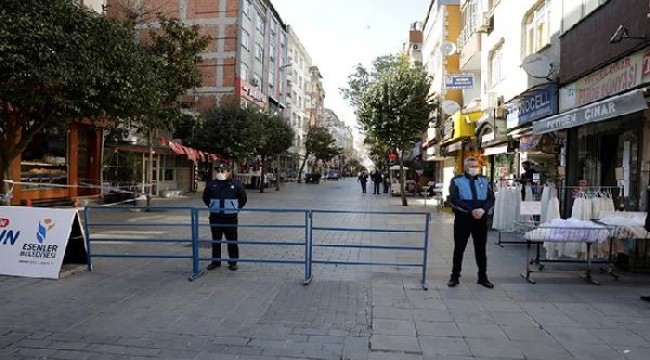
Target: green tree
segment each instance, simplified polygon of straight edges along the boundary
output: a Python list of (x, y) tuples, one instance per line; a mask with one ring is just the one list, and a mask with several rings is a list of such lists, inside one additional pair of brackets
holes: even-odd
[(34, 137), (46, 128), (59, 128), (81, 118), (98, 120), (111, 119), (116, 123), (122, 119), (135, 117), (158, 107), (163, 98), (158, 86), (160, 78), (157, 71), (160, 61), (134, 42), (125, 28), (71, 0), (4, 0), (0, 9), (0, 122), (0, 182), (7, 176), (11, 161), (25, 150)]
[[(265, 113), (261, 113), (257, 118), (256, 124), (252, 125), (256, 130), (257, 134), (255, 144), (255, 154), (260, 156), (262, 164), (261, 180), (259, 189), (260, 193), (264, 193), (265, 171), (267, 161), (285, 152), (290, 148), (295, 137), (295, 133), (293, 129), (289, 124), (286, 119), (280, 116)], [(276, 174), (276, 190), (279, 190), (279, 174)]]
[[(378, 74), (375, 78), (370, 77), (367, 88), (357, 88), (357, 83), (352, 80), (349, 85), (352, 92), (348, 97), (352, 105), (356, 106), (356, 114), (364, 130), (370, 134), (378, 141), (398, 150), (398, 156), (401, 174), (404, 166), (403, 150), (411, 146), (419, 137), (422, 131), (426, 129), (437, 104), (429, 92), (431, 84), (431, 77), (417, 64), (411, 64), (404, 55), (394, 58), (397, 61), (380, 62), (378, 57), (374, 64), (383, 66), (371, 72), (365, 71), (359, 75), (359, 68), (356, 75), (352, 75), (350, 79), (363, 78), (363, 73)], [(401, 184), (402, 205), (408, 205), (404, 189), (404, 176), (400, 176)]]
[(308, 159), (312, 154), (316, 159), (320, 159), (324, 161), (328, 161), (342, 152), (341, 148), (336, 146), (336, 141), (330, 132), (326, 128), (317, 126), (311, 126), (308, 130), (305, 139), (305, 156), (300, 168), (298, 182), (301, 183), (301, 175)]

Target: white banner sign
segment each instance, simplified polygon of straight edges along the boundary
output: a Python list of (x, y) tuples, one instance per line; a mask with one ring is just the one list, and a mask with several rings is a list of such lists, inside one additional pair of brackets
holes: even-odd
[(64, 209), (42, 208), (11, 206), (0, 207), (0, 274), (30, 277), (58, 279), (66, 248), (73, 224), (78, 215), (76, 209)]
[(541, 213), (541, 202), (533, 201), (523, 201), (521, 202), (520, 211), (520, 215), (540, 215)]

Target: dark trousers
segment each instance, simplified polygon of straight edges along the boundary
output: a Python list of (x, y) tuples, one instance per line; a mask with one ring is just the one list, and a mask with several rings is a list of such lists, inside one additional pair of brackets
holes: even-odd
[[(238, 246), (236, 243), (238, 235), (237, 230), (238, 219), (236, 217), (228, 218), (210, 218), (212, 240), (221, 241), (223, 234), (228, 242), (227, 245), (228, 255), (231, 260), (239, 258)], [(221, 258), (221, 243), (212, 243), (212, 258)], [(229, 264), (236, 264), (236, 261), (228, 261)], [(213, 262), (221, 262), (216, 260)]]
[(374, 188), (373, 194), (379, 194), (380, 192), (380, 182), (373, 182)]
[(474, 219), (471, 215), (456, 214), (454, 225), (454, 249), (453, 260), (452, 277), (459, 277), (462, 269), (462, 264), (464, 253), (468, 243), (469, 237), (471, 234), (473, 241), (476, 261), (478, 269), (478, 275), (480, 280), (487, 279), (486, 271), (487, 265), (486, 253), (487, 231), (487, 217), (479, 220)]
[(361, 182), (362, 193), (366, 193), (366, 182)]

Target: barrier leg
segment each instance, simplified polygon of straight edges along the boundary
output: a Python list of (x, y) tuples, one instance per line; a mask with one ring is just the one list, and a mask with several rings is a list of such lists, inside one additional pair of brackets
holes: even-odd
[(310, 211), (306, 211), (305, 214), (305, 278), (302, 285), (310, 285), (312, 278), (311, 270), (312, 262), (311, 252), (312, 244), (312, 232), (311, 223), (312, 215)]
[(429, 228), (429, 224), (431, 220), (431, 214), (427, 212), (425, 222), (424, 247), (423, 254), (422, 272), (421, 285), (423, 290), (428, 291), (428, 285), (426, 281), (426, 275), (428, 256)]
[(92, 258), (91, 254), (90, 237), (91, 237), (89, 221), (89, 208), (85, 206), (84, 211), (84, 225), (86, 236), (86, 247), (87, 257), (88, 271), (92, 271), (92, 261), (91, 263)]
[(193, 267), (192, 274), (188, 278), (189, 281), (193, 281), (205, 273), (200, 270), (199, 263), (199, 256), (200, 258), (199, 249), (199, 231), (198, 210), (194, 209), (193, 208), (191, 216), (191, 220), (192, 250), (192, 257)]

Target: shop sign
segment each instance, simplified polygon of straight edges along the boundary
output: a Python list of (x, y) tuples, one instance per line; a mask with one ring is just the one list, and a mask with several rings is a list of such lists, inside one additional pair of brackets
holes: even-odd
[[(58, 279), (61, 268), (74, 223), (79, 226), (78, 215), (76, 209), (61, 209), (8, 206), (3, 208), (2, 219), (0, 219), (0, 274), (18, 276)], [(85, 241), (78, 241), (74, 245), (85, 246)], [(85, 248), (77, 250), (85, 257), (86, 252)]]
[(545, 117), (558, 114), (558, 89), (556, 84), (551, 84), (533, 90), (506, 105), (508, 112), (506, 117), (508, 129), (519, 127)]
[(604, 101), (594, 103), (554, 116), (538, 121), (533, 123), (533, 134), (542, 134), (557, 130), (579, 126), (586, 124), (600, 121), (615, 117), (629, 114), (647, 109), (647, 104), (644, 98), (642, 90), (635, 90), (624, 94), (616, 96)]
[(560, 90), (560, 111), (562, 112), (594, 102), (608, 97), (626, 90), (635, 88), (646, 82), (650, 81), (650, 50), (647, 49), (623, 58), (616, 62), (599, 69), (583, 77)]
[(474, 74), (449, 74), (444, 76), (444, 89), (474, 89)]
[(486, 143), (494, 140), (495, 138), (495, 134), (492, 130), (492, 132), (482, 135), (481, 140), (482, 143)]

